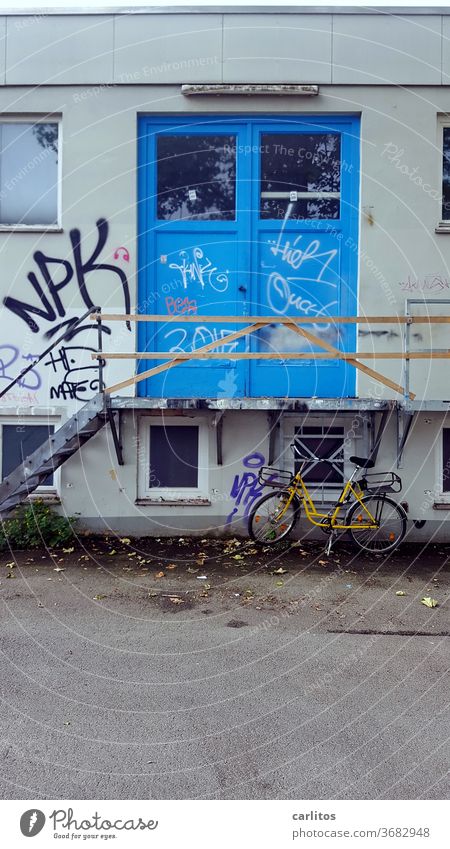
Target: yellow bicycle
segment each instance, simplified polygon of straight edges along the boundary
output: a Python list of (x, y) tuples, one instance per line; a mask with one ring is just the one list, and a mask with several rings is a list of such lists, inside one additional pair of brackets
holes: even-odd
[(254, 506), (249, 516), (248, 529), (252, 539), (265, 545), (275, 544), (288, 537), (299, 520), (302, 506), (309, 522), (329, 535), (326, 551), (330, 552), (335, 538), (339, 532), (348, 532), (352, 540), (363, 550), (374, 553), (386, 553), (394, 550), (405, 536), (407, 517), (404, 508), (389, 497), (386, 493), (399, 492), (402, 486), (400, 477), (393, 472), (367, 473), (376, 464), (370, 459), (353, 456), (349, 459), (356, 467), (346, 482), (338, 498), (326, 514), (317, 509), (302, 476), (302, 471), (306, 463), (311, 461), (328, 462), (313, 455), (307, 457), (301, 456), (294, 442), (291, 446), (300, 462), (299, 470), (294, 474), (282, 470), (264, 467), (259, 472), (259, 483), (275, 490), (262, 497)]

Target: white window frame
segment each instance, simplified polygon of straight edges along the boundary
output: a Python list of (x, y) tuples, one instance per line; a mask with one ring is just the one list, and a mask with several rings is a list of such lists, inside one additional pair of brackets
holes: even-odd
[[(138, 456), (137, 468), (138, 472), (138, 500), (161, 504), (168, 503), (198, 502), (204, 504), (209, 501), (208, 487), (209, 445), (209, 435), (208, 422), (202, 417), (180, 417), (142, 416), (139, 423)], [(168, 429), (172, 426), (198, 426), (198, 487), (149, 487), (149, 474), (151, 466), (150, 426), (162, 426)]]
[(436, 227), (436, 232), (450, 232), (450, 214), (448, 219), (443, 219), (442, 215), (443, 193), (443, 157), (444, 153), (443, 142), (444, 128), (450, 128), (450, 114), (443, 114), (438, 117), (437, 149), (439, 153), (439, 163), (438, 182), (440, 198), (439, 203), (440, 205), (438, 223)]
[(0, 123), (22, 123), (27, 124), (54, 123), (58, 123), (58, 151), (57, 174), (57, 223), (52, 225), (40, 224), (6, 224), (0, 223), (0, 232), (62, 232), (61, 214), (62, 206), (62, 115), (42, 114), (21, 114), (19, 115), (0, 113)]
[[(55, 434), (61, 425), (61, 421), (59, 417), (47, 416), (37, 416), (21, 417), (2, 416), (0, 413), (0, 465), (2, 468), (3, 446), (3, 426), (6, 425), (18, 427), (53, 425)], [(59, 496), (60, 492), (60, 483), (61, 481), (60, 470), (59, 468), (53, 472), (53, 485), (40, 485), (29, 495), (30, 499), (39, 497), (43, 495), (54, 496)], [(1, 480), (3, 480), (3, 470), (1, 467)]]

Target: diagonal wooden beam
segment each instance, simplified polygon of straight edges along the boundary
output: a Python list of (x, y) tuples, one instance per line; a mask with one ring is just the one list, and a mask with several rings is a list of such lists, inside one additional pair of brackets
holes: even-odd
[[(174, 359), (152, 368), (105, 389), (106, 394), (110, 394), (146, 379), (183, 363), (189, 362), (188, 358), (184, 357), (179, 359)], [(221, 339), (216, 340), (200, 348), (196, 349), (199, 352), (207, 352), (225, 343), (227, 344), (242, 337), (253, 333), (261, 329), (265, 325), (259, 324), (254, 324), (233, 333), (229, 334)], [(227, 360), (227, 355), (223, 354), (223, 359)]]
[[(376, 371), (363, 364), (355, 359), (348, 359), (347, 362), (374, 379), (402, 395), (404, 394), (404, 389), (393, 381)], [(341, 352), (332, 345), (312, 334), (303, 328), (293, 323), (287, 326), (301, 336), (307, 339), (314, 344), (330, 352), (334, 358), (339, 356)], [(412, 401), (416, 397), (414, 393), (409, 393), (409, 397)]]

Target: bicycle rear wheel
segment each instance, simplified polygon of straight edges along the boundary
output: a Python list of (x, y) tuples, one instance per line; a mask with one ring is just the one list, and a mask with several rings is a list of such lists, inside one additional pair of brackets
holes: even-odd
[(300, 506), (298, 501), (295, 497), (286, 509), (286, 504), (290, 494), (285, 491), (279, 491), (268, 494), (258, 501), (250, 513), (248, 523), (248, 529), (250, 537), (257, 542), (267, 545), (276, 544), (289, 535), (298, 521)]
[[(401, 542), (405, 535), (407, 517), (405, 512), (401, 506), (391, 499), (383, 495), (371, 495), (363, 497), (362, 502), (376, 521), (377, 527), (373, 529), (354, 529), (349, 531), (352, 540), (363, 550), (373, 553), (386, 553), (395, 549)], [(358, 501), (351, 509), (347, 517), (346, 523), (356, 525), (360, 523), (364, 526), (369, 520), (369, 516)]]

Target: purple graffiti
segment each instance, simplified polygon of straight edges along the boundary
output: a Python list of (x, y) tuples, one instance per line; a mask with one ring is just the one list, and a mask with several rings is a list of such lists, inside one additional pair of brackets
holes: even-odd
[[(13, 380), (17, 374), (17, 369), (20, 360), (25, 361), (24, 369), (31, 362), (37, 359), (39, 355), (31, 354), (21, 354), (19, 349), (15, 345), (6, 344), (0, 346), (0, 379), (9, 380)], [(42, 381), (37, 369), (31, 369), (25, 377), (18, 381), (18, 386), (22, 389), (26, 389), (31, 391), (35, 391), (40, 388)], [(9, 371), (13, 365), (15, 368)]]
[[(226, 525), (230, 524), (242, 505), (244, 509), (243, 518), (247, 518), (253, 504), (262, 494), (264, 487), (258, 482), (258, 474), (253, 471), (246, 471), (239, 475), (235, 475), (233, 483), (231, 488), (230, 495), (234, 500), (234, 506), (232, 511), (227, 518)], [(244, 457), (242, 462), (245, 469), (260, 469), (265, 463), (265, 458), (260, 452), (254, 452)]]

